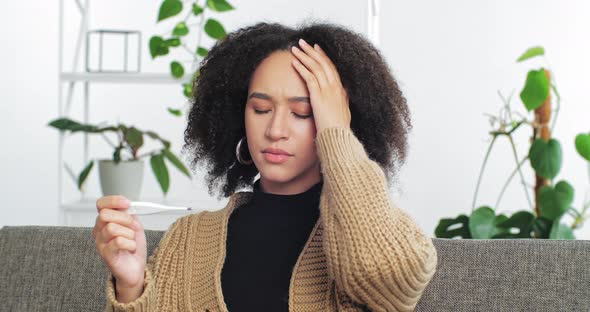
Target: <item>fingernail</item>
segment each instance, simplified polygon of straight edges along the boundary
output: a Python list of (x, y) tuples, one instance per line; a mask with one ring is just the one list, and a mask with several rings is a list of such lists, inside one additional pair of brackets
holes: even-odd
[(302, 39), (300, 39), (299, 42), (300, 44), (305, 45), (309, 45)]
[(318, 44), (314, 44), (314, 49), (319, 50), (317, 51), (321, 50)]

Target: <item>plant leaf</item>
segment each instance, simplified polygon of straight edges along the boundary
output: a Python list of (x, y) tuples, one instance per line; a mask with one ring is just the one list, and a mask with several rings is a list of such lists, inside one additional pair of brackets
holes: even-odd
[(562, 152), (560, 142), (554, 139), (550, 139), (547, 143), (543, 138), (539, 138), (534, 141), (529, 150), (529, 160), (537, 175), (548, 179), (552, 179), (559, 173), (562, 162)]
[(183, 94), (186, 96), (184, 97), (191, 98), (192, 96), (192, 84), (190, 83), (185, 83), (181, 86), (183, 86)]
[(568, 226), (559, 222), (561, 220), (556, 220), (553, 225), (550, 232), (549, 239), (576, 239), (571, 228), (571, 227)]
[(173, 30), (172, 34), (174, 35), (172, 36), (184, 36), (188, 34), (189, 32), (189, 30), (185, 22), (184, 21), (179, 23), (178, 23)]
[[(492, 237), (494, 238), (530, 238), (530, 232), (531, 232), (535, 217), (531, 212), (525, 210), (516, 212), (509, 218), (505, 220), (498, 223), (497, 226), (507, 229), (507, 233), (497, 236)], [(519, 228), (519, 233), (515, 234), (510, 232), (511, 228)]]
[(471, 215), (469, 219), (469, 228), (473, 239), (491, 239), (495, 235), (506, 232), (506, 229), (497, 227), (496, 224), (506, 220), (506, 216), (499, 216), (498, 221), (493, 209), (487, 206), (483, 206), (476, 209)]
[(207, 0), (207, 6), (214, 11), (219, 12), (223, 12), (227, 11), (232, 10), (235, 8), (225, 0)]
[(154, 58), (158, 56), (163, 55), (164, 55), (168, 54), (169, 50), (168, 46), (165, 43), (162, 37), (158, 36), (152, 36), (149, 41), (150, 53), (153, 59)]
[(552, 221), (548, 219), (541, 216), (536, 218), (535, 217), (532, 228), (535, 234), (535, 238), (542, 238), (546, 239), (549, 238), (550, 230), (552, 225)]
[(545, 52), (543, 47), (539, 46), (535, 46), (528, 49), (517, 59), (517, 62), (520, 62), (531, 58), (537, 56), (544, 55)]
[(180, 46), (181, 42), (179, 38), (172, 38), (165, 40), (163, 44), (168, 47), (176, 47)]
[(174, 16), (178, 14), (182, 11), (183, 5), (181, 1), (179, 0), (164, 0), (160, 7), (159, 12), (158, 19), (157, 21), (159, 22), (167, 18)]
[[(468, 228), (469, 218), (465, 214), (461, 214), (455, 219), (446, 218), (440, 219), (439, 223), (435, 229), (435, 236), (438, 238), (453, 238), (457, 236), (467, 239), (472, 238)], [(460, 227), (455, 227), (454, 224), (460, 224)], [(448, 229), (452, 227), (454, 228), (452, 230)]]
[(123, 147), (124, 146), (118, 146), (115, 150), (113, 154), (113, 160), (117, 165), (120, 162), (121, 158), (121, 151)]
[(145, 131), (145, 134), (149, 136), (150, 138), (158, 140), (162, 140), (159, 135), (152, 131)]
[(576, 149), (580, 156), (589, 161), (590, 161), (590, 134), (585, 134), (581, 133), (576, 136), (575, 141), (575, 145)]
[(169, 108), (166, 109), (173, 115), (177, 116), (181, 116), (182, 114), (181, 110), (177, 109)]
[(206, 48), (202, 47), (198, 47), (196, 52), (198, 56), (205, 57), (208, 53), (209, 52)]
[(170, 65), (171, 74), (176, 78), (181, 78), (184, 74), (184, 68), (179, 62), (175, 61), (172, 61)]
[(151, 156), (150, 161), (151, 167), (154, 174), (165, 196), (168, 191), (170, 183), (168, 170), (164, 162), (164, 158), (163, 158), (162, 154), (156, 154)]
[(130, 127), (125, 133), (125, 139), (129, 144), (134, 151), (140, 148), (143, 144), (143, 133), (136, 128), (134, 127)]
[(82, 186), (86, 180), (90, 172), (93, 167), (94, 163), (94, 161), (90, 161), (87, 165), (82, 171), (79, 175), (78, 180), (78, 189), (81, 190), (82, 190)]
[(175, 155), (168, 149), (164, 149), (163, 151), (163, 155), (177, 168), (185, 175), (189, 178), (191, 178), (191, 174), (179, 158)]
[(57, 129), (66, 131), (71, 131), (72, 133), (81, 131), (82, 132), (88, 132), (92, 133), (101, 131), (102, 130), (93, 125), (83, 124), (67, 118), (59, 118), (50, 122), (48, 125)]
[(223, 26), (215, 19), (209, 18), (206, 22), (204, 28), (205, 31), (211, 38), (216, 39), (221, 39), (226, 36), (226, 32)]
[(67, 118), (59, 118), (50, 122), (48, 125), (49, 126), (53, 127), (60, 130), (71, 130), (71, 128), (75, 127), (79, 127), (81, 124), (77, 122)]
[(146, 131), (145, 134), (149, 136), (153, 139), (160, 140), (167, 150), (170, 146), (172, 144), (168, 141), (160, 137), (159, 135), (152, 131)]
[(536, 109), (542, 105), (547, 98), (549, 94), (549, 80), (545, 74), (545, 70), (541, 68), (542, 69), (536, 70), (532, 70), (528, 72), (526, 81), (523, 89), (520, 94), (520, 97), (526, 108), (528, 112), (529, 111)]
[(567, 181), (561, 181), (553, 187), (547, 185), (543, 186), (539, 191), (538, 199), (541, 216), (550, 220), (554, 221), (560, 218), (569, 208), (574, 198), (574, 189)]
[(204, 9), (196, 3), (193, 3), (192, 7), (192, 11), (194, 16), (197, 16), (204, 12)]

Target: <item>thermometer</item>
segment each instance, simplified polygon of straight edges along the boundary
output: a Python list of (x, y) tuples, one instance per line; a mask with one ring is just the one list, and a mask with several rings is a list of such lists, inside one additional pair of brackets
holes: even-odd
[(192, 207), (176, 206), (171, 206), (149, 202), (131, 201), (128, 211), (129, 214), (136, 215), (145, 215), (159, 213), (169, 211), (192, 211)]

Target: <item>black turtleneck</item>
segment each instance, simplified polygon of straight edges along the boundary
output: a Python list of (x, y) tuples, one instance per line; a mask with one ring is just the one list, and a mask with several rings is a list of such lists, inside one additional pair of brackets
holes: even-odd
[(224, 300), (230, 312), (249, 311), (288, 311), (289, 287), (293, 268), (319, 216), (319, 200), (323, 182), (321, 181), (302, 193), (290, 195), (281, 195), (262, 192), (259, 178), (254, 184), (252, 197), (249, 202), (234, 209), (229, 217), (226, 248), (226, 257), (221, 276)]

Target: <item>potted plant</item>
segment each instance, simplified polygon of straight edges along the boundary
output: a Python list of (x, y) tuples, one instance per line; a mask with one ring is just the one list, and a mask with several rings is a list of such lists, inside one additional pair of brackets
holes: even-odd
[[(483, 161), (473, 199), (471, 215), (460, 214), (456, 219), (446, 218), (440, 220), (435, 230), (435, 236), (441, 238), (451, 238), (455, 237), (480, 239), (519, 238), (575, 239), (573, 230), (582, 226), (587, 216), (586, 212), (590, 205), (590, 200), (585, 199), (580, 212), (573, 206), (574, 188), (564, 179), (554, 181), (560, 170), (562, 162), (561, 143), (551, 136), (560, 107), (560, 98), (554, 79), (548, 69), (542, 68), (529, 70), (523, 89), (520, 93), (520, 98), (527, 112), (534, 112), (533, 119), (527, 119), (527, 116), (511, 110), (510, 105), (511, 96), (507, 99), (499, 93), (504, 105), (502, 112), (497, 116), (490, 115), (490, 121), (493, 128), (497, 123), (498, 127), (490, 131), (492, 138)], [(487, 161), (493, 146), (499, 137), (505, 137), (509, 140), (516, 165), (503, 187), (493, 208), (485, 205), (475, 208), (478, 190)], [(503, 194), (512, 179), (518, 172), (524, 191), (532, 211), (520, 210), (509, 216), (495, 213)], [(523, 125), (529, 125), (532, 129), (531, 145), (522, 159), (519, 158), (512, 134)], [(580, 133), (572, 140), (579, 155), (588, 162), (588, 173), (590, 178), (590, 133)], [(527, 160), (535, 172), (533, 190), (534, 196), (532, 200), (529, 195), (529, 186), (520, 168)], [(517, 62), (544, 55), (544, 49), (540, 47), (532, 47), (518, 58)], [(567, 213), (575, 219), (571, 225), (564, 224), (563, 218)], [(556, 109), (551, 108), (551, 90), (556, 99)]]
[[(74, 133), (79, 132), (95, 134), (101, 134), (114, 149), (111, 159), (101, 159), (91, 160), (78, 175), (77, 186), (81, 190), (96, 161), (98, 162), (100, 181), (103, 196), (119, 194), (134, 200), (138, 200), (143, 178), (144, 165), (143, 158), (149, 156), (151, 168), (165, 196), (168, 192), (170, 183), (168, 169), (165, 162), (165, 158), (186, 176), (191, 179), (191, 174), (180, 159), (170, 150), (171, 143), (152, 131), (143, 131), (133, 126), (128, 126), (120, 123), (113, 126), (103, 126), (87, 124), (83, 124), (67, 118), (59, 118), (51, 121), (48, 125), (59, 130)], [(144, 142), (144, 135), (161, 142), (163, 148), (142, 155), (138, 153)], [(110, 132), (116, 134), (119, 144), (114, 144), (103, 134)]]

